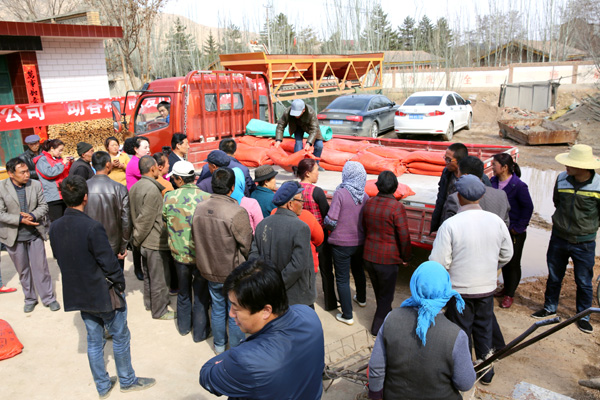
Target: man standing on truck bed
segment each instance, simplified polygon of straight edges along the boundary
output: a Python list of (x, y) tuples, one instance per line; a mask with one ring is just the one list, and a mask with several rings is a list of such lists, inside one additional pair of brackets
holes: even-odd
[(277, 123), (275, 143), (275, 147), (279, 147), (283, 139), (284, 129), (288, 126), (290, 135), (295, 138), (295, 143), (294, 152), (299, 152), (302, 148), (304, 132), (309, 134), (304, 150), (308, 151), (314, 145), (314, 153), (315, 157), (320, 157), (323, 150), (323, 138), (320, 130), (316, 112), (313, 108), (306, 104), (300, 98), (293, 101), (291, 106), (287, 108)]

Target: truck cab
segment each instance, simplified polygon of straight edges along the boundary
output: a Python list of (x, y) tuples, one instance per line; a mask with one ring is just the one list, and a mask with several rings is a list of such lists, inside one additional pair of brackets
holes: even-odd
[(245, 133), (247, 123), (252, 119), (259, 119), (273, 123), (273, 109), (269, 93), (269, 87), (266, 76), (257, 72), (224, 71), (192, 71), (184, 77), (158, 79), (144, 86), (137, 99), (131, 120), (127, 126), (130, 134), (146, 136), (149, 140), (152, 153), (161, 151), (163, 146), (170, 146), (172, 135), (176, 133), (183, 133), (187, 135), (190, 145), (218, 141), (225, 137), (234, 137)]

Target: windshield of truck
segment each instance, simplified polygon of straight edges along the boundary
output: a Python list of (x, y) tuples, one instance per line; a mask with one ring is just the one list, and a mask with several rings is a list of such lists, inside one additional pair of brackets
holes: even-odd
[(160, 96), (162, 97), (146, 97), (142, 100), (136, 113), (135, 122), (135, 133), (139, 134), (148, 132), (163, 128), (169, 125), (170, 121), (170, 115), (171, 101), (170, 97)]
[(404, 102), (403, 106), (436, 106), (440, 105), (443, 96), (411, 96)]

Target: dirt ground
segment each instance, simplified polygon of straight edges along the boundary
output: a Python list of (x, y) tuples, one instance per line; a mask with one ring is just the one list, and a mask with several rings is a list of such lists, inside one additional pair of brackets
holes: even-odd
[[(78, 313), (53, 312), (39, 304), (32, 314), (23, 314), (23, 296), (15, 269), (6, 252), (2, 252), (0, 267), (4, 284), (20, 289), (15, 293), (0, 295), (0, 318), (9, 322), (25, 347), (22, 354), (0, 362), (0, 392), (5, 399), (95, 399), (97, 395), (87, 361), (85, 328)], [(213, 356), (212, 339), (194, 344), (190, 336), (181, 337), (176, 331), (173, 321), (154, 321), (143, 307), (141, 282), (136, 281), (130, 257), (126, 263), (128, 322), (132, 336), (131, 340), (133, 365), (138, 375), (158, 378), (156, 386), (144, 392), (124, 394), (114, 390), (110, 399), (214, 399), (198, 383), (198, 373), (202, 365)], [(496, 399), (510, 398), (516, 384), (524, 381), (576, 399), (600, 399), (600, 392), (578, 386), (578, 380), (600, 375), (600, 316), (594, 315), (591, 320), (596, 332), (590, 335), (584, 334), (572, 325), (527, 348), (496, 363), (496, 375), (491, 385), (486, 387), (478, 385), (463, 398)], [(536, 322), (529, 315), (542, 305), (546, 278), (541, 277), (520, 285), (513, 307), (507, 310), (496, 307), (496, 316), (508, 343)], [(317, 300), (316, 310), (322, 322), (328, 351), (340, 344), (353, 340), (355, 348), (369, 345), (369, 336), (362, 333), (369, 328), (375, 309), (373, 289), (368, 287), (367, 307), (355, 309), (355, 325), (347, 326), (336, 321), (334, 313), (322, 310), (322, 296)], [(452, 140), (457, 142), (518, 145), (499, 136), (496, 121), (502, 114), (497, 107), (497, 93), (478, 93), (474, 103), (474, 125), (471, 131), (458, 131)], [(562, 170), (562, 166), (554, 161), (554, 155), (569, 150), (567, 145), (533, 147), (519, 146), (519, 164), (536, 168)], [(560, 119), (580, 127), (580, 143), (591, 144), (599, 155), (600, 142), (594, 138), (600, 126), (576, 114), (578, 109)], [(359, 385), (338, 378), (324, 394), (322, 399), (333, 400), (352, 399), (364, 389)], [(572, 271), (568, 271), (563, 286), (558, 315), (566, 319), (575, 313), (575, 288)], [(409, 295), (408, 283), (412, 272), (420, 262), (427, 258), (428, 253), (419, 252), (409, 268), (402, 270), (399, 276), (394, 306), (399, 306)], [(56, 262), (49, 256), (50, 268), (59, 301), (62, 305), (62, 281)], [(587, 93), (560, 93), (557, 109), (567, 106)], [(110, 340), (106, 346), (105, 357), (110, 375), (116, 374)], [(539, 263), (545, 265), (545, 254), (539, 254)], [(595, 268), (595, 276), (600, 275), (600, 261)]]

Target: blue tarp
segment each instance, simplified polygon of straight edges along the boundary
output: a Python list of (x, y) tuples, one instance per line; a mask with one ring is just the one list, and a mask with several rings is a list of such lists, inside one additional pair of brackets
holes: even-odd
[[(270, 137), (275, 138), (276, 128), (276, 124), (272, 124), (261, 120), (256, 119), (252, 119), (247, 125), (246, 130), (246, 134), (255, 136), (266, 137)], [(331, 127), (319, 125), (321, 132), (324, 141), (329, 141), (332, 137), (332, 132)], [(291, 137), (289, 133), (287, 126), (284, 131), (284, 137)], [(304, 133), (304, 138), (308, 137), (308, 133)]]

